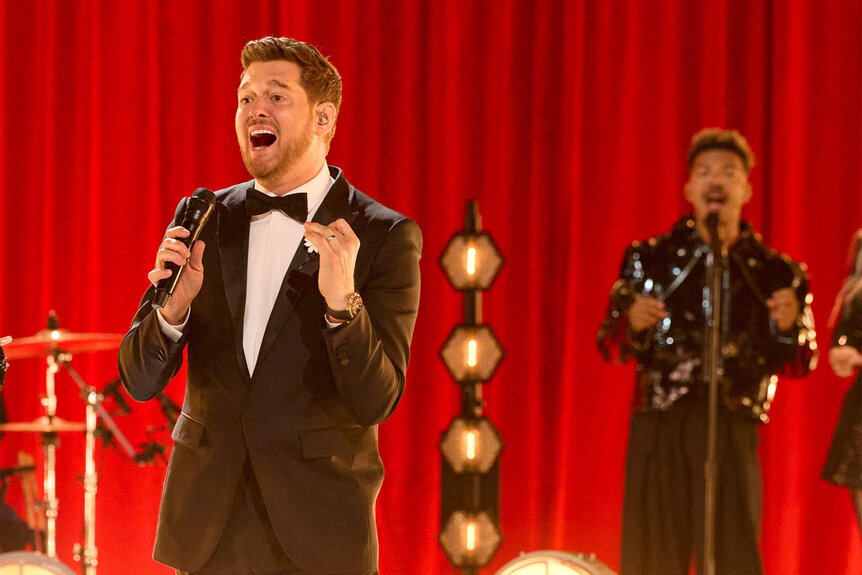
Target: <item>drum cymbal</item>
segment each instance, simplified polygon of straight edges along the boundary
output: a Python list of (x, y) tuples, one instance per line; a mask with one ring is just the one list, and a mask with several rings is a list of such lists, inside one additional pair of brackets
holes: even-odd
[(42, 330), (34, 336), (14, 339), (11, 343), (2, 347), (8, 360), (15, 359), (50, 356), (56, 350), (61, 350), (72, 354), (114, 349), (118, 349), (124, 335), (108, 333), (75, 333), (62, 329), (55, 330)]
[(55, 416), (49, 421), (46, 415), (29, 422), (8, 422), (0, 425), (0, 431), (37, 432), (47, 433), (51, 432), (70, 431), (83, 431), (86, 427), (83, 422), (71, 422)]

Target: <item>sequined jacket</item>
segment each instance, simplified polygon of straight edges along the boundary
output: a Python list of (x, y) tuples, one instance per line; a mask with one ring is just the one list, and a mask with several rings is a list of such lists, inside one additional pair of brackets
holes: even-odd
[[(708, 376), (702, 368), (707, 334), (707, 316), (711, 314), (706, 262), (709, 249), (696, 230), (693, 217), (689, 215), (677, 222), (670, 233), (644, 242), (634, 242), (625, 253), (619, 278), (612, 288), (606, 316), (598, 332), (598, 348), (607, 361), (619, 365), (635, 358), (637, 364), (634, 409), (638, 411), (666, 411), (684, 396), (706, 397)], [(803, 266), (765, 246), (747, 223), (742, 222), (738, 241), (729, 250), (723, 267), (722, 330), (720, 340), (720, 393), (724, 405), (732, 411), (766, 423), (778, 376), (801, 377), (815, 367), (817, 349), (806, 273)], [(779, 332), (774, 321), (770, 320), (766, 301), (776, 289), (791, 287), (799, 299), (801, 311), (794, 326), (788, 332)], [(654, 297), (665, 302), (667, 316), (654, 327), (635, 333), (629, 327), (626, 312), (637, 295)]]

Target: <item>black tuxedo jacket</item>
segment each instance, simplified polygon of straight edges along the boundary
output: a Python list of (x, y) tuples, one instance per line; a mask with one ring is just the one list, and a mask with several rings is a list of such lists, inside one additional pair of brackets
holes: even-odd
[[(183, 410), (173, 431), (174, 442), (164, 486), (153, 558), (184, 571), (199, 570), (213, 553), (227, 519), (245, 460), (249, 458), (279, 541), (295, 564), (313, 573), (371, 572), (377, 569), (377, 539), (374, 506), (384, 475), (377, 445), (377, 425), (392, 413), (403, 392), (410, 344), (419, 302), (421, 234), (417, 224), (350, 187), (339, 168), (329, 167), (335, 181), (313, 219), (325, 226), (341, 216), (351, 225), (361, 242), (355, 269), (355, 284), (364, 301), (364, 309), (349, 323), (330, 330), (324, 323), (325, 304), (317, 285), (318, 256), (301, 246), (283, 246), (296, 254), (286, 274), (267, 325), (253, 377), (249, 376), (242, 345), (249, 225), (243, 202), (252, 181), (217, 192), (216, 208), (200, 237), (206, 242), (203, 285), (193, 304), (182, 338), (176, 344), (163, 335), (151, 306), (153, 287), (148, 290), (119, 351), (119, 371), (128, 393), (139, 402), (153, 398), (179, 370), (187, 347), (187, 380)], [(173, 225), (179, 225), (185, 210), (185, 199), (178, 207)]]

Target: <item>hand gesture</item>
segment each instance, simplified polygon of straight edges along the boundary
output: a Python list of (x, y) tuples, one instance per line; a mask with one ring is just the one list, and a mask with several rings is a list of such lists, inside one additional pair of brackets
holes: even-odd
[(665, 304), (654, 297), (636, 296), (635, 300), (626, 313), (628, 317), (629, 325), (633, 331), (638, 332), (653, 326), (666, 317)]
[(181, 323), (189, 308), (192, 301), (200, 290), (203, 279), (203, 266), (202, 259), (205, 246), (204, 241), (196, 241), (190, 251), (180, 239), (189, 237), (189, 231), (180, 226), (169, 228), (157, 254), (154, 269), (148, 273), (148, 278), (154, 286), (161, 280), (170, 277), (173, 271), (164, 268), (168, 261), (185, 268), (172, 296), (161, 312), (163, 317), (169, 324), (174, 325)]
[(779, 331), (787, 331), (793, 327), (800, 312), (800, 304), (798, 299), (794, 290), (790, 288), (782, 288), (773, 292), (771, 296), (766, 302), (769, 312), (770, 319), (774, 320)]
[(340, 218), (326, 226), (313, 222), (305, 222), (305, 237), (317, 250), (320, 256), (318, 283), (320, 292), (331, 309), (338, 310), (347, 309), (349, 296), (355, 291), (354, 280), (355, 263), (360, 245), (360, 241), (348, 223)]
[(862, 366), (862, 355), (858, 350), (851, 346), (840, 346), (832, 347), (829, 352), (829, 359), (833, 372), (839, 377), (848, 377), (852, 375), (856, 368)]

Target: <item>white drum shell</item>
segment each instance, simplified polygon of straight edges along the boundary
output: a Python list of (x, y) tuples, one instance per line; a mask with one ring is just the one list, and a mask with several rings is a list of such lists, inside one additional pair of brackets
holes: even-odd
[(615, 572), (592, 556), (588, 556), (579, 553), (575, 554), (557, 551), (545, 550), (523, 554), (508, 563), (495, 573), (495, 575), (617, 575)]
[(0, 554), (0, 575), (75, 575), (73, 571), (61, 563), (56, 559), (41, 554), (21, 551)]

